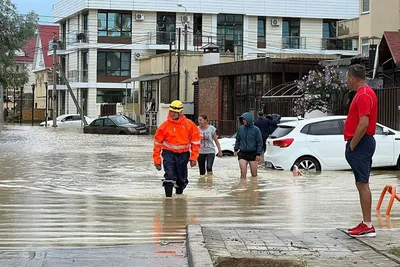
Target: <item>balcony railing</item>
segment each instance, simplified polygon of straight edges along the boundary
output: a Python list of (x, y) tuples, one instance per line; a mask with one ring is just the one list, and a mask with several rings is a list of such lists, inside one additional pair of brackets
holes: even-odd
[[(57, 75), (57, 78), (56, 85), (65, 85), (65, 84), (64, 80), (59, 76), (61, 75)], [(53, 83), (53, 76), (50, 74), (48, 77), (48, 83), (49, 85), (53, 85), (54, 81)]]
[(285, 49), (306, 49), (306, 39), (305, 37), (291, 36), (286, 36), (282, 38), (282, 48)]
[(68, 71), (68, 78), (69, 82), (88, 82), (88, 70), (72, 70)]
[(326, 39), (322, 39), (322, 49), (325, 50), (353, 50), (353, 47), (352, 40), (348, 40), (336, 38), (328, 38)]

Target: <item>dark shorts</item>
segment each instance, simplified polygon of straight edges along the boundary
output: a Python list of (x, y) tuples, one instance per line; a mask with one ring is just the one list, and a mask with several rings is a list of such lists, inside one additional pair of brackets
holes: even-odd
[(238, 160), (245, 160), (249, 162), (254, 161), (256, 161), (257, 153), (258, 152), (245, 152), (239, 151), (238, 154)]
[(376, 144), (375, 140), (373, 136), (364, 136), (357, 145), (353, 151), (350, 150), (350, 141), (347, 142), (346, 147), (345, 155), (346, 159), (353, 171), (355, 178), (356, 182), (365, 183), (369, 183), (369, 179), (372, 165), (372, 158), (375, 152)]

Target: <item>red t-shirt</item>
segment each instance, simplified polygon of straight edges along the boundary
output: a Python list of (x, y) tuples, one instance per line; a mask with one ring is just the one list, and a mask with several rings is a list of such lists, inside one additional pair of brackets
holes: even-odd
[(354, 135), (357, 127), (359, 123), (360, 118), (367, 115), (369, 118), (369, 124), (365, 135), (369, 135), (371, 136), (375, 135), (377, 118), (378, 107), (377, 98), (375, 92), (368, 86), (364, 86), (358, 90), (352, 101), (344, 127), (344, 137), (345, 141), (350, 140)]

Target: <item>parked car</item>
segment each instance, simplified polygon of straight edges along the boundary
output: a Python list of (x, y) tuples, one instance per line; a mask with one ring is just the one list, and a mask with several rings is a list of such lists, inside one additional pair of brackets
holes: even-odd
[[(347, 116), (329, 116), (324, 117), (284, 123), (280, 124), (267, 141), (267, 149), (264, 157), (266, 166), (280, 170), (291, 170), (295, 164), (301, 169), (309, 171), (332, 170), (346, 170), (350, 168), (345, 158), (345, 143), (343, 135), (344, 123)], [(377, 124), (375, 137), (376, 141), (376, 148), (373, 160), (373, 167), (387, 167), (399, 165), (400, 145), (400, 132), (389, 128), (381, 124)]]
[[(83, 123), (81, 119), (81, 115), (79, 114), (65, 114), (56, 118), (58, 128), (69, 128), (80, 129), (83, 127)], [(85, 118), (88, 124), (89, 124), (94, 120), (86, 116), (85, 117)], [(50, 120), (47, 122), (47, 126), (50, 127), (53, 125), (53, 120)], [(46, 122), (44, 121), (40, 123), (40, 126), (45, 126)]]
[(116, 115), (110, 116), (103, 117), (96, 119), (88, 126), (84, 127), (84, 133), (99, 134), (110, 134), (129, 135), (144, 134), (148, 134), (148, 130), (145, 124), (136, 122), (136, 121), (128, 117), (121, 115)]
[[(221, 150), (224, 156), (233, 156), (234, 154), (234, 147), (236, 139), (236, 133), (229, 137), (221, 138), (219, 140), (221, 146)], [(298, 117), (282, 117), (280, 123), (292, 121), (302, 120), (302, 118)]]

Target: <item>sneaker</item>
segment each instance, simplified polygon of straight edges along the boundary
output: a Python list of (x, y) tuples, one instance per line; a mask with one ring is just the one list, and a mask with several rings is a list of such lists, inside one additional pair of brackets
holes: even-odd
[(354, 230), (349, 232), (349, 236), (358, 238), (359, 237), (375, 237), (376, 235), (375, 229), (374, 226), (373, 226), (369, 228), (368, 227), (367, 225), (363, 223), (363, 224), (359, 226), (359, 227)]
[(356, 226), (347, 230), (348, 232), (348, 233), (357, 229), (363, 225), (363, 222), (360, 223)]

